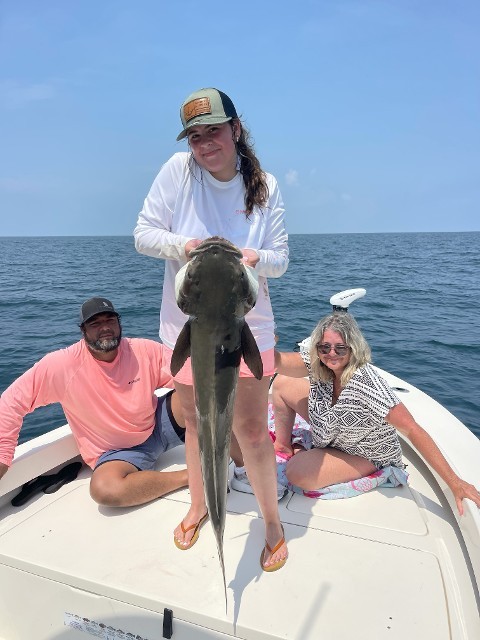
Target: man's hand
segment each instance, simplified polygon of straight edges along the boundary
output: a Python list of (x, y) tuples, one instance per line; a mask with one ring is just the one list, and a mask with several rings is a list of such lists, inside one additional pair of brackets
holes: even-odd
[(0, 479), (3, 477), (8, 470), (9, 467), (3, 463), (0, 463)]

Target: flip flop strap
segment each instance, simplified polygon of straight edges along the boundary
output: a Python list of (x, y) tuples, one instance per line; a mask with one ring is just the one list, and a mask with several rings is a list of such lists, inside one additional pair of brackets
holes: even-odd
[(275, 554), (278, 550), (285, 542), (285, 538), (283, 537), (282, 537), (279, 542), (275, 545), (273, 549), (271, 549), (267, 541), (265, 541), (267, 550), (271, 556)]
[(193, 529), (196, 529), (199, 525), (199, 523), (195, 523), (190, 526), (186, 528), (184, 527), (184, 523), (182, 520), (181, 524), (181, 528), (184, 535), (185, 534), (189, 531)]
[(181, 528), (184, 535), (189, 531), (193, 529), (197, 530), (198, 528), (206, 518), (207, 514), (205, 514), (198, 522), (193, 524), (186, 528), (184, 526), (184, 521), (181, 522)]

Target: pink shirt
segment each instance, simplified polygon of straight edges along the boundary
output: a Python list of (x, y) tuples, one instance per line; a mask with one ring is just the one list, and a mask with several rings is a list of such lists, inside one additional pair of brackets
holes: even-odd
[(101, 362), (93, 357), (83, 339), (67, 348), (49, 353), (7, 388), (0, 398), (0, 463), (11, 464), (24, 416), (38, 407), (57, 402), (61, 404), (84, 461), (92, 468), (101, 454), (111, 449), (128, 448), (142, 443), (148, 438), (154, 428), (157, 399), (154, 393), (155, 389), (167, 386), (173, 386), (169, 368), (165, 362), (163, 345), (152, 340), (132, 338), (122, 338), (119, 346), (118, 355), (112, 363)]

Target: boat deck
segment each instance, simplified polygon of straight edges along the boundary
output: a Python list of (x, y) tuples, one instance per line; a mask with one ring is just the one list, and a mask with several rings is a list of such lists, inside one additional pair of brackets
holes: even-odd
[[(0, 527), (0, 556), (2, 583), (12, 585), (6, 594), (8, 615), (6, 638), (29, 638), (27, 619), (25, 632), (21, 631), (26, 610), (37, 621), (38, 639), (86, 638), (78, 619), (89, 619), (91, 630), (100, 623), (148, 640), (162, 637), (164, 608), (173, 610), (174, 639), (237, 637), (242, 638), (378, 638), (480, 638), (477, 607), (458, 529), (441, 491), (435, 492), (416, 470), (423, 465), (412, 450), (406, 456), (411, 474), (411, 487), (380, 489), (354, 499), (338, 501), (317, 501), (290, 493), (279, 504), (291, 558), (280, 572), (265, 574), (258, 563), (263, 541), (263, 528), (253, 495), (230, 492), (224, 542), (227, 584), (228, 610), (226, 614), (222, 578), (213, 533), (209, 524), (203, 527), (198, 543), (186, 553), (175, 549), (171, 532), (185, 514), (189, 491), (183, 490), (145, 506), (129, 509), (100, 508), (89, 497), (89, 471), (85, 467), (77, 480), (51, 495), (42, 494), (21, 508), (4, 507)], [(183, 463), (181, 450), (173, 450), (163, 461), (170, 468)], [(20, 594), (29, 593), (19, 605), (13, 600)]]
[[(410, 486), (393, 489), (378, 489), (353, 499), (328, 501), (314, 500), (290, 493), (278, 503), (290, 554), (286, 567), (270, 575), (261, 570), (259, 559), (263, 544), (263, 525), (254, 496), (230, 491), (224, 543), (228, 606), (226, 612), (223, 582), (211, 523), (204, 525), (197, 544), (188, 551), (179, 551), (173, 544), (173, 530), (186, 513), (189, 491), (182, 490), (144, 506), (127, 509), (110, 509), (95, 505), (89, 494), (90, 471), (85, 465), (76, 480), (50, 495), (41, 493), (21, 508), (8, 504), (15, 491), (0, 500), (0, 636), (4, 640), (87, 640), (89, 636), (112, 639), (153, 640), (164, 637), (182, 640), (238, 637), (250, 640), (285, 639), (308, 640), (333, 639), (448, 640), (480, 639), (479, 605), (474, 574), (460, 530), (441, 488), (416, 452), (405, 444), (404, 455), (410, 475)], [(183, 447), (163, 455), (160, 468), (174, 469), (184, 464)], [(172, 611), (171, 635), (168, 610)]]

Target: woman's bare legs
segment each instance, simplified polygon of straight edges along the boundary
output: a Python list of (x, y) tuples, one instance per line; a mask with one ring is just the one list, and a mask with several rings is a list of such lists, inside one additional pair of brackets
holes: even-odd
[[(241, 449), (249, 481), (252, 486), (265, 522), (265, 538), (271, 549), (275, 546), (283, 536), (278, 510), (277, 495), (277, 473), (273, 446), (268, 432), (267, 419), (268, 391), (270, 379), (265, 377), (259, 381), (254, 378), (240, 378), (237, 388), (234, 419), (234, 431)], [(274, 555), (265, 555), (264, 566), (269, 566), (287, 557), (288, 553), (286, 544), (283, 544)]]
[[(265, 538), (272, 549), (283, 536), (278, 510), (277, 495), (276, 468), (273, 447), (267, 428), (267, 409), (269, 380), (267, 376), (260, 381), (253, 378), (240, 378), (237, 387), (233, 428), (242, 452), (249, 479), (258, 501), (265, 523), (266, 532)], [(207, 511), (205, 501), (199, 451), (193, 388), (184, 384), (174, 383), (183, 408), (186, 430), (186, 457), (191, 498), (191, 505), (183, 522), (185, 529), (199, 521)], [(193, 529), (184, 534), (179, 523), (174, 532), (175, 539), (184, 546), (188, 546), (193, 535)], [(288, 556), (287, 548), (284, 543), (273, 556), (266, 555), (264, 565), (268, 566)]]
[(232, 430), (231, 438), (230, 451), (230, 455), (236, 467), (244, 467), (243, 455), (241, 451), (240, 446), (237, 439), (235, 435)]
[[(305, 490), (315, 490), (329, 485), (358, 479), (375, 471), (376, 467), (369, 461), (361, 457), (348, 454), (333, 448), (314, 448), (307, 451), (299, 451), (288, 463), (286, 469), (286, 475), (289, 482)], [(309, 381), (304, 378), (291, 378), (286, 376), (278, 375), (274, 381), (272, 391), (273, 404), (275, 419), (275, 451), (292, 454), (291, 435), (296, 413), (308, 422), (308, 407)]]
[(277, 375), (273, 383), (272, 390), (272, 398), (275, 421), (275, 437), (274, 448), (277, 453), (293, 454), (291, 441), (292, 435), (292, 431), (296, 414), (300, 415), (304, 420), (308, 421), (308, 397), (310, 385), (308, 380), (304, 378), (294, 378), (281, 375)]
[(358, 456), (348, 454), (339, 450), (330, 447), (326, 448), (314, 448), (307, 451), (300, 452), (288, 461), (286, 473), (289, 482), (305, 490), (310, 491), (338, 483), (347, 482), (361, 478), (374, 472), (377, 468), (368, 460)]

